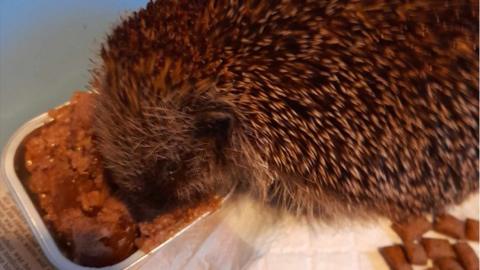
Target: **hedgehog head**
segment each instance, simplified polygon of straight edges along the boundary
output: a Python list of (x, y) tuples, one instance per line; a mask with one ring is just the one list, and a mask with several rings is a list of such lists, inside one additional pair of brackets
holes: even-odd
[[(201, 16), (200, 12), (188, 12), (203, 6), (194, 2), (184, 2), (181, 8), (173, 8), (178, 4), (174, 1), (168, 2), (172, 8), (164, 8), (163, 4), (158, 1), (149, 3), (146, 8), (134, 13), (114, 28), (103, 45), (100, 54), (101, 62), (93, 72), (93, 87), (98, 91), (94, 125), (99, 150), (106, 168), (111, 171), (113, 183), (126, 193), (137, 194), (141, 197), (162, 201), (188, 201), (215, 190), (218, 179), (225, 179), (222, 167), (227, 166), (226, 150), (229, 146), (235, 118), (231, 105), (215, 96), (221, 62), (217, 60), (206, 61), (207, 55), (215, 55), (200, 33), (204, 30), (192, 31), (190, 21), (194, 16)], [(175, 21), (175, 29), (163, 23), (170, 20)], [(199, 57), (198, 48), (202, 48), (203, 57)]]
[(219, 101), (210, 94), (214, 84), (208, 80), (181, 79), (183, 72), (181, 62), (167, 58), (155, 62), (163, 64), (158, 68), (143, 60), (133, 61), (128, 65), (123, 64), (120, 57), (110, 50), (104, 49), (102, 53), (104, 67), (97, 74), (97, 87), (98, 91), (95, 116), (95, 129), (99, 150), (106, 168), (111, 171), (114, 184), (123, 192), (163, 203), (168, 202), (191, 201), (213, 191), (224, 170), (218, 169), (227, 164), (225, 150), (228, 146), (235, 119), (233, 112), (227, 103)]

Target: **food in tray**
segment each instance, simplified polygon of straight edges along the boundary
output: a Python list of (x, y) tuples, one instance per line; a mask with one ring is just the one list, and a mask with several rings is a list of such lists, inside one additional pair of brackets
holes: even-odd
[(194, 205), (175, 206), (167, 211), (157, 213), (153, 220), (135, 221), (127, 208), (128, 204), (121, 200), (107, 183), (109, 177), (95, 148), (95, 139), (91, 129), (92, 121), (92, 108), (93, 94), (78, 91), (73, 96), (69, 104), (48, 112), (52, 120), (31, 134), (24, 142), (25, 169), (29, 174), (24, 183), (32, 196), (43, 218), (53, 233), (58, 245), (67, 257), (79, 264), (87, 266), (101, 266), (112, 265), (125, 259), (139, 248), (147, 252), (160, 244), (201, 215), (218, 207), (220, 198), (212, 196)]

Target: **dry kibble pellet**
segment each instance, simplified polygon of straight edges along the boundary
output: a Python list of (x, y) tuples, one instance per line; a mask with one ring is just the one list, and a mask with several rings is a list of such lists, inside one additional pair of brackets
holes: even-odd
[(475, 252), (469, 244), (465, 242), (458, 242), (453, 246), (456, 253), (459, 261), (466, 270), (478, 270), (479, 268), (479, 260)]
[(442, 214), (440, 215), (435, 217), (435, 220), (433, 225), (433, 229), (438, 232), (443, 234), (457, 239), (461, 239), (465, 238), (465, 223), (462, 221), (451, 215), (447, 214)]
[(434, 264), (441, 270), (464, 270), (464, 269), (460, 264), (460, 263), (455, 260), (456, 259), (448, 258), (441, 258), (436, 260), (435, 259)]
[(434, 266), (430, 267), (425, 269), (426, 270), (440, 270), (438, 267)]
[(475, 241), (479, 242), (479, 222), (480, 221), (468, 218), (467, 219), (465, 223), (466, 237), (468, 240)]
[(392, 224), (392, 228), (399, 236), (403, 242), (412, 242), (419, 239), (426, 232), (431, 229), (432, 225), (424, 216), (417, 216), (415, 217), (411, 217), (402, 222)]
[(444, 239), (426, 238), (422, 238), (421, 243), (425, 250), (428, 257), (434, 260), (441, 258), (455, 258), (456, 256), (454, 251), (448, 240)]
[(404, 244), (404, 248), (406, 256), (408, 260), (411, 264), (418, 265), (424, 265), (426, 264), (428, 259), (427, 255), (423, 246), (417, 243), (409, 242), (405, 243)]
[(405, 256), (405, 254), (401, 246), (399, 245), (394, 245), (392, 246), (388, 246), (380, 248), (379, 250), (381, 254), (390, 268), (390, 269), (395, 270), (412, 270), (412, 268), (409, 264)]

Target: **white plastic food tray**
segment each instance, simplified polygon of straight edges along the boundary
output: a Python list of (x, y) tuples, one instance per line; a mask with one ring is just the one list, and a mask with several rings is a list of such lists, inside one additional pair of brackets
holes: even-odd
[[(0, 175), (7, 184), (10, 193), (21, 211), (29, 226), (45, 255), (54, 266), (59, 269), (79, 270), (94, 269), (131, 269), (140, 267), (146, 258), (157, 253), (163, 248), (172, 243), (172, 240), (176, 238), (204, 219), (208, 216), (213, 213), (213, 211), (205, 213), (147, 254), (139, 250), (124, 260), (114, 265), (96, 268), (94, 267), (85, 267), (77, 264), (65, 257), (58, 247), (51, 233), (44, 222), (25, 188), (19, 175), (17, 175), (16, 169), (21, 161), (20, 154), (23, 149), (23, 142), (25, 138), (35, 130), (52, 120), (46, 112), (27, 122), (15, 132), (7, 143), (2, 153), (1, 162)], [(221, 201), (222, 205), (228, 195)]]

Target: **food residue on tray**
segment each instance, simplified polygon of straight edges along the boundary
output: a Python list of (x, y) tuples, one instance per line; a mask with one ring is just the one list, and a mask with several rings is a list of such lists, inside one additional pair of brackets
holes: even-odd
[(73, 261), (84, 266), (104, 266), (114, 264), (126, 258), (139, 248), (147, 252), (166, 240), (197, 217), (218, 207), (219, 199), (215, 196), (192, 206), (180, 207), (159, 215), (151, 221), (136, 223), (129, 213), (125, 204), (114, 196), (107, 183), (101, 160), (96, 150), (92, 129), (93, 93), (76, 92), (68, 105), (49, 111), (49, 116), (53, 119), (28, 137), (25, 142), (25, 167), (30, 175), (24, 182), (32, 195), (45, 221), (52, 231), (61, 250)]

